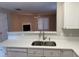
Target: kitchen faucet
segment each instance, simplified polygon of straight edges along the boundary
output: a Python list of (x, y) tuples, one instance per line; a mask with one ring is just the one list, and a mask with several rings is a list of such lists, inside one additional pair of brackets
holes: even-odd
[(42, 28), (43, 31), (40, 30), (39, 36), (39, 40), (41, 37), (41, 35), (43, 40), (44, 40), (48, 37), (45, 37), (44, 28), (44, 22), (43, 24), (43, 30)]
[(45, 37), (45, 34), (43, 30), (43, 33), (40, 29), (39, 37), (40, 39), (42, 35), (42, 39), (44, 40), (48, 37)]

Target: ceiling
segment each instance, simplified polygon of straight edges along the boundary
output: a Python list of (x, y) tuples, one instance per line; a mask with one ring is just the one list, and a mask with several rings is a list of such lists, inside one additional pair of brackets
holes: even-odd
[(21, 11), (34, 12), (44, 12), (55, 11), (56, 9), (56, 2), (0, 2), (0, 7), (3, 8), (13, 11), (16, 11), (16, 7), (17, 8), (21, 9)]

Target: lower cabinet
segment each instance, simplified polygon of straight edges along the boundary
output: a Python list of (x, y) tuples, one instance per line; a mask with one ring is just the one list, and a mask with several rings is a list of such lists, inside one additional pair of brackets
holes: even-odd
[(77, 57), (77, 54), (71, 49), (51, 49), (45, 48), (47, 49), (41, 48), (7, 48), (6, 51), (7, 49), (7, 54), (6, 52), (7, 57)]
[(6, 52), (7, 56), (8, 57), (27, 57), (27, 49), (15, 48), (7, 48), (7, 54)]
[(28, 51), (28, 57), (42, 57), (43, 55), (43, 49), (37, 48), (29, 48)]
[(44, 56), (47, 57), (59, 57), (61, 52), (59, 51), (61, 50), (55, 49), (44, 49)]
[(70, 50), (65, 49), (67, 50), (63, 49), (61, 51), (61, 57), (73, 57), (73, 52), (74, 51)]
[(21, 52), (16, 52), (14, 51), (12, 52), (13, 51), (7, 53), (7, 57), (27, 57), (27, 53)]
[(73, 50), (69, 49), (61, 49), (61, 57), (77, 57), (77, 55)]

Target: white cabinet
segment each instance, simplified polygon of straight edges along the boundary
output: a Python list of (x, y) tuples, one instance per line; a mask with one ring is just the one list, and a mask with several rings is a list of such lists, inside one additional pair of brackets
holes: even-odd
[(20, 48), (7, 48), (7, 57), (27, 57), (27, 49), (25, 48), (26, 49)]
[(28, 57), (42, 57), (43, 55), (43, 49), (37, 48), (28, 48)]
[(61, 50), (55, 49), (44, 49), (44, 56), (47, 57), (59, 57), (61, 52), (59, 51)]
[(79, 29), (79, 5), (78, 7), (79, 3), (73, 2), (65, 2), (64, 5), (64, 29)]

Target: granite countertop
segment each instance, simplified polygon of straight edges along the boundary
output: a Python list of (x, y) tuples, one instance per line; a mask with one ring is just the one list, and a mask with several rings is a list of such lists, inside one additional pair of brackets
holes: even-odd
[[(56, 46), (33, 46), (31, 45), (33, 41), (38, 41), (40, 39), (36, 40), (38, 39), (17, 39), (15, 40), (7, 40), (1, 43), (0, 44), (1, 46), (8, 47), (14, 47), (27, 48), (43, 48), (56, 49), (71, 49), (75, 51), (78, 56), (79, 56), (79, 45), (78, 47), (79, 43), (79, 40), (75, 39), (77, 40), (71, 40), (73, 39), (69, 40), (65, 40), (61, 39), (62, 40), (56, 39), (54, 39), (50, 41), (55, 41), (56, 42)], [(47, 41), (49, 40), (44, 40)], [(41, 38), (40, 40), (42, 40)]]

